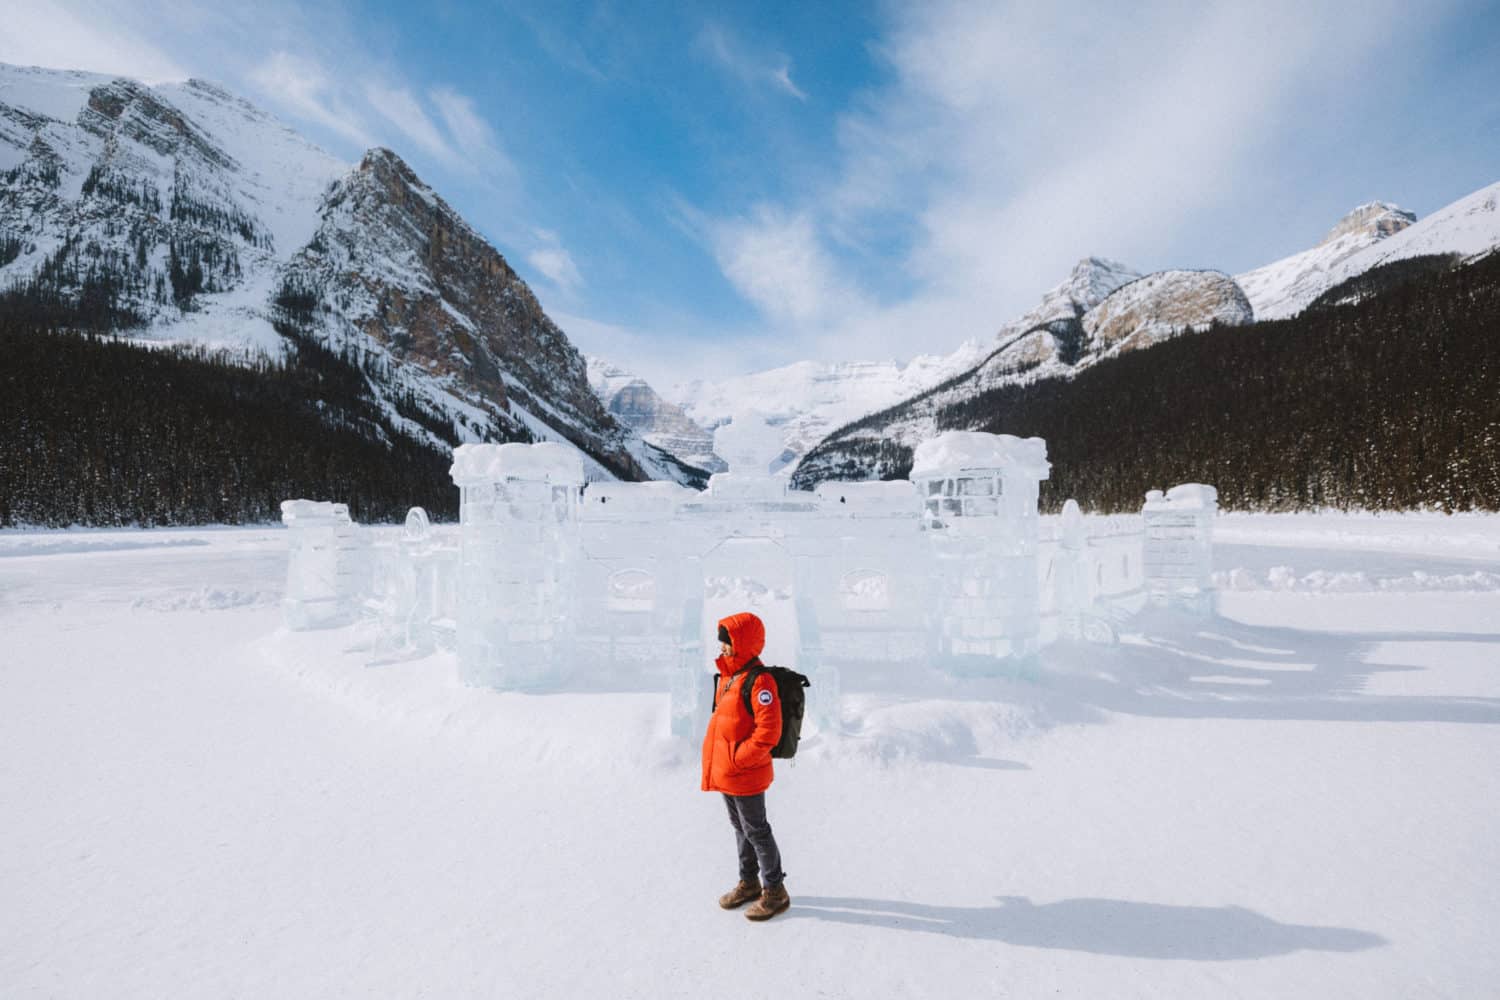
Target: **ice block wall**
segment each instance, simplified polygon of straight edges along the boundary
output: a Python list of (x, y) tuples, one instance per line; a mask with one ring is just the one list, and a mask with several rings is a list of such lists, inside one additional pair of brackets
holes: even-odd
[(452, 641), (466, 681), (503, 690), (553, 687), (574, 672), (615, 689), (670, 690), (674, 732), (700, 730), (718, 616), (747, 609), (761, 615), (769, 630), (765, 659), (811, 675), (811, 706), (819, 724), (836, 724), (841, 683), (856, 672), (865, 684), (915, 668), (974, 673), (999, 672), (1055, 638), (1113, 636), (1114, 624), (1151, 598), (1209, 610), (1214, 488), (1190, 483), (1149, 495), (1140, 518), (1086, 519), (1071, 501), (1042, 548), (1038, 486), (1051, 473), (1043, 440), (949, 431), (917, 447), (909, 481), (821, 484), (815, 492), (798, 492), (768, 472), (781, 440), (765, 420), (742, 416), (720, 430), (715, 448), (732, 463), (702, 493), (669, 483), (593, 483), (586, 488), (580, 453), (562, 444), (463, 445), (455, 450), (451, 474), (462, 495), (457, 543), (435, 539), (421, 511), (415, 509), (399, 542), (372, 546), (339, 504), (287, 500), (283, 507), (290, 549), (285, 615), (290, 628), (344, 624), (363, 611), (380, 619), (388, 655), (420, 653)]

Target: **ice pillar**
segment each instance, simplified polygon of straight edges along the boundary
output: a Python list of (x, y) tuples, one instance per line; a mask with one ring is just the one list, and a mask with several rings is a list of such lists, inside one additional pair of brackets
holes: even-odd
[(538, 444), (468, 444), (455, 449), (451, 475), (461, 491), (457, 642), (461, 674), (468, 683), (504, 689), (545, 687), (561, 678), (568, 660), (565, 621), (571, 611), (570, 572), (576, 556), (576, 532), (580, 490), (585, 477), (578, 453), (566, 445), (546, 442)]
[(1044, 441), (1038, 438), (1019, 439), (1008, 435), (951, 431), (922, 443), (915, 452), (911, 479), (916, 483), (924, 505), (923, 524), (933, 542), (939, 652), (949, 663), (969, 671), (988, 672), (998, 660), (1030, 657), (1040, 647), (1041, 619), (1038, 561), (1039, 524), (1037, 507), (1040, 482), (1050, 474)]
[(346, 504), (304, 500), (288, 500), (281, 504), (283, 522), (289, 530), (289, 560), (286, 590), (282, 605), (285, 624), (294, 631), (347, 625), (356, 615), (362, 547), (358, 526), (352, 523)]
[(1092, 604), (1085, 551), (1087, 542), (1082, 513), (1075, 499), (1065, 501), (1061, 517), (1061, 531), (1056, 562), (1056, 575), (1054, 590), (1059, 621), (1059, 635), (1073, 640), (1081, 637), (1083, 616)]
[(1145, 532), (1143, 563), (1148, 594), (1153, 603), (1178, 605), (1200, 613), (1211, 613), (1215, 604), (1211, 581), (1212, 563), (1212, 529), (1217, 510), (1217, 495), (1214, 487), (1200, 484), (1181, 484), (1163, 494), (1159, 489), (1149, 492), (1142, 510)]

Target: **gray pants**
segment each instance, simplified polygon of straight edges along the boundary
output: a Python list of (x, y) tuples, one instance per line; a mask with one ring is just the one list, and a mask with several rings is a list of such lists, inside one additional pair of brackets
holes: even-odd
[(731, 822), (735, 832), (738, 853), (740, 878), (747, 881), (759, 880), (767, 887), (780, 885), (784, 878), (779, 851), (766, 815), (764, 793), (748, 796), (724, 795)]

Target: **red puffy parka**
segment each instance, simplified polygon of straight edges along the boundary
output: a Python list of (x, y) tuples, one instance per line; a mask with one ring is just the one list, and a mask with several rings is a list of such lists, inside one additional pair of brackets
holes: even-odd
[(765, 630), (762, 621), (752, 613), (738, 613), (718, 622), (729, 634), (734, 655), (715, 659), (719, 674), (714, 710), (707, 727), (702, 754), (702, 789), (741, 796), (763, 793), (774, 779), (771, 751), (781, 738), (781, 710), (776, 701), (779, 695), (774, 679), (764, 672), (758, 676), (752, 689), (751, 703), (754, 713), (746, 711), (742, 688), (748, 668), (764, 648)]

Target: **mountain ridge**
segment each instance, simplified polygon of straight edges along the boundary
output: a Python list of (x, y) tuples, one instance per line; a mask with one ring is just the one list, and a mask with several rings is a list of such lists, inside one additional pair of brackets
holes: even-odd
[[(0, 65), (0, 283), (11, 309), (53, 322), (105, 329), (148, 343), (200, 345), (244, 358), (285, 355), (294, 341), (312, 339), (352, 359), (392, 425), (440, 451), (463, 441), (553, 439), (579, 447), (592, 477), (701, 482), (703, 474), (654, 447), (615, 420), (589, 390), (584, 359), (497, 250), (392, 151), (375, 148), (354, 165), (343, 164), (270, 115), (221, 86), (201, 79), (152, 87), (121, 77)], [(415, 399), (434, 419), (414, 421), (401, 413)]]

